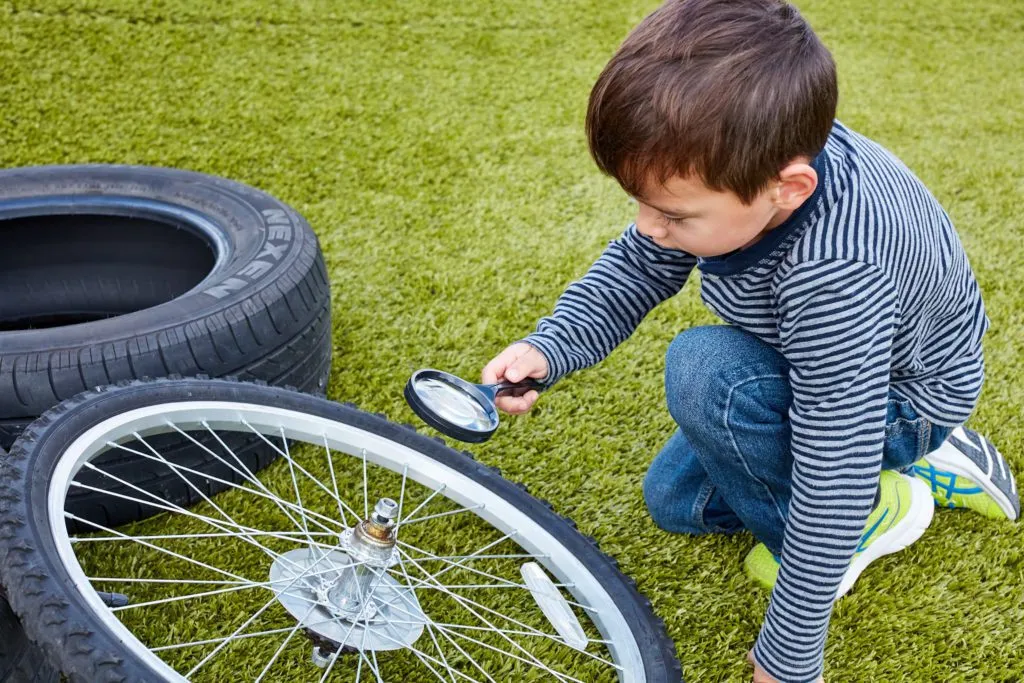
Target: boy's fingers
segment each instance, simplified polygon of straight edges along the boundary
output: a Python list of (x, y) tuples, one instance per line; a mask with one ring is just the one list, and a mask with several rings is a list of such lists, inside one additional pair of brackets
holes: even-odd
[[(546, 358), (536, 349), (527, 343), (519, 342), (508, 347), (486, 365), (482, 372), (482, 383), (491, 384), (504, 380), (511, 382), (520, 382), (529, 377), (540, 379), (549, 374)], [(496, 398), (495, 403), (500, 411), (515, 415), (527, 412), (539, 398), (539, 391), (531, 390), (519, 396), (506, 392)]]
[(529, 409), (530, 405), (524, 397), (504, 396), (499, 398), (496, 404), (500, 403), (499, 408), (510, 414), (520, 414), (525, 412)]
[(528, 375), (530, 369), (528, 365), (527, 353), (515, 360), (505, 371), (504, 377), (511, 382), (518, 382)]
[(501, 410), (509, 414), (522, 414), (529, 410), (539, 397), (539, 393), (535, 390), (531, 390), (521, 397), (507, 396), (499, 396), (496, 400), (496, 406)]
[(482, 372), (482, 383), (487, 384), (491, 384), (497, 382), (499, 379), (499, 374), (503, 368), (501, 368), (498, 357), (485, 366)]
[(541, 353), (532, 347), (527, 347), (529, 348), (513, 362), (505, 371), (505, 378), (512, 382), (519, 382), (528, 377), (534, 377), (539, 379), (547, 374), (547, 370), (546, 363)]
[(484, 368), (482, 372), (482, 382), (488, 384), (497, 382), (504, 378), (508, 366), (515, 360), (515, 356), (510, 353), (510, 349), (506, 349), (488, 363)]
[(521, 397), (501, 396), (496, 399), (495, 403), (499, 410), (509, 414), (519, 414), (526, 412), (527, 408), (523, 404), (523, 398)]
[(503, 379), (507, 379), (507, 371), (511, 365), (515, 363), (518, 357), (522, 355), (525, 349), (522, 347), (530, 348), (528, 345), (516, 343), (506, 348), (487, 364), (482, 372), (482, 382), (488, 384), (497, 382)]

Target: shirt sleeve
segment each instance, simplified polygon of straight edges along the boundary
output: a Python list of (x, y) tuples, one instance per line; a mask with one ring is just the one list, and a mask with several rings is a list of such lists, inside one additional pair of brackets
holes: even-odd
[(549, 373), (544, 381), (548, 386), (567, 374), (596, 364), (627, 338), (655, 306), (680, 291), (696, 263), (696, 258), (686, 252), (663, 248), (639, 232), (634, 224), (628, 227), (620, 238), (611, 242), (605, 251), (581, 279), (572, 283), (558, 299), (553, 314), (540, 320), (534, 333), (523, 340), (539, 349), (548, 360)]
[(883, 449), (890, 370), (891, 348), (899, 317), (897, 292), (889, 277), (874, 265), (846, 260), (822, 260), (798, 264), (781, 279), (777, 291), (780, 336), (783, 354), (789, 363), (793, 401), (789, 412), (793, 461), (792, 494), (784, 537), (780, 571), (754, 651), (758, 663), (775, 678), (786, 683), (812, 681), (822, 674), (824, 643), (835, 597), (861, 538), (877, 491)]

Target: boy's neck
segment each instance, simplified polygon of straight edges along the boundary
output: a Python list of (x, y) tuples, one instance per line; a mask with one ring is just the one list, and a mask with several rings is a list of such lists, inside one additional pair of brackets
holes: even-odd
[(746, 249), (752, 246), (758, 242), (768, 233), (782, 224), (792, 216), (796, 209), (784, 210), (777, 213), (769, 222), (764, 229), (760, 232), (752, 239), (741, 247), (740, 250)]

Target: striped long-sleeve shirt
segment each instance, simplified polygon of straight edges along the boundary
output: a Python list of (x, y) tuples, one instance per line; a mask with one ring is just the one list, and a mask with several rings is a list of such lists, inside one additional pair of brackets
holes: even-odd
[(912, 172), (884, 148), (836, 122), (823, 152), (812, 162), (819, 175), (819, 187), (791, 218), (747, 249), (717, 258), (701, 258), (658, 246), (630, 225), (579, 281), (573, 282), (527, 340), (546, 356), (550, 369), (547, 383), (600, 361), (629, 336), (650, 309), (679, 291), (695, 266), (702, 272), (701, 299), (726, 322), (748, 330), (781, 352), (790, 365), (791, 405), (792, 494), (779, 576), (754, 652), (760, 664), (781, 681), (811, 681), (822, 672), (825, 637), (835, 595), (859, 541), (878, 486), (889, 387), (897, 388), (925, 418), (942, 425), (964, 423), (974, 408), (983, 381), (982, 337), (988, 325), (980, 293), (963, 248), (947, 214)]

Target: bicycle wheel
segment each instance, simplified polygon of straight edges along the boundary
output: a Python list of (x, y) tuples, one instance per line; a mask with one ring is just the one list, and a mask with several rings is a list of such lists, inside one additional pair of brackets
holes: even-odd
[[(164, 380), (131, 383), (90, 391), (53, 408), (25, 431), (0, 471), (0, 575), (29, 636), (71, 681), (484, 681), (524, 680), (665, 682), (682, 680), (673, 645), (647, 602), (610, 559), (567, 520), (492, 469), (413, 430), (351, 407), (283, 389), (222, 380)], [(173, 432), (194, 439), (206, 434), (219, 445), (209, 452), (239, 474), (226, 491), (187, 510), (139, 487), (109, 493), (163, 510), (161, 515), (117, 530), (92, 522), (94, 533), (72, 535), (67, 524), (83, 521), (65, 508), (69, 492), (113, 476), (96, 465), (109, 450), (125, 450), (170, 469), (198, 491), (205, 476), (164, 459), (151, 444), (155, 436)], [(257, 478), (234, 458), (224, 434), (256, 434), (281, 456)]]

